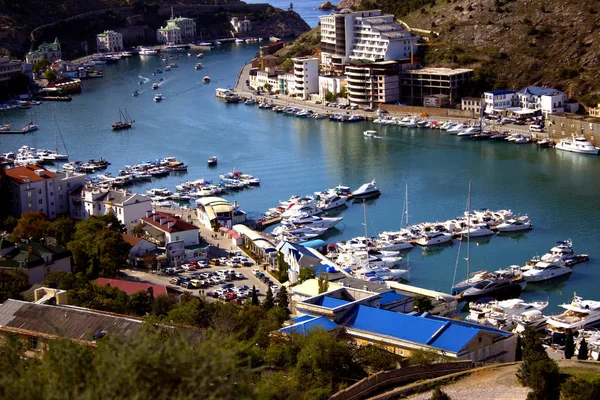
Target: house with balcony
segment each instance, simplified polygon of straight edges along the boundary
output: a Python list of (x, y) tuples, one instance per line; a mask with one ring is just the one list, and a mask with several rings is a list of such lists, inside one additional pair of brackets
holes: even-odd
[(53, 43), (48, 43), (44, 42), (38, 46), (38, 50), (33, 50), (26, 54), (26, 63), (34, 64), (42, 59), (46, 59), (51, 63), (58, 60), (62, 58), (61, 44), (57, 37)]
[(323, 102), (325, 100), (328, 93), (336, 94), (340, 93), (343, 87), (347, 87), (347, 77), (344, 75), (340, 76), (331, 75), (327, 76), (319, 76), (319, 96)]
[(233, 225), (246, 223), (246, 215), (243, 211), (239, 209), (237, 202), (231, 203), (224, 199), (219, 197), (205, 197), (197, 200), (196, 203), (196, 209), (197, 217), (201, 224), (210, 229), (216, 230), (216, 227), (232, 228)]
[(519, 110), (511, 110), (513, 113), (521, 115), (542, 115), (546, 117), (551, 114), (561, 113), (565, 112), (565, 107), (567, 107), (568, 99), (565, 93), (553, 88), (532, 86), (530, 86), (516, 93), (515, 105), (521, 109)]
[(185, 41), (191, 41), (196, 35), (196, 23), (193, 18), (179, 17), (175, 18), (172, 14), (170, 19), (166, 21), (165, 27), (162, 27), (157, 30), (157, 41), (160, 43), (172, 43), (179, 44)]
[(295, 90), (294, 95), (304, 100), (308, 100), (311, 95), (319, 92), (319, 80), (318, 67), (319, 59), (316, 57), (297, 57), (292, 59), (294, 64)]
[(23, 212), (34, 211), (44, 212), (51, 220), (62, 214), (69, 214), (70, 210), (69, 196), (71, 192), (85, 185), (86, 174), (70, 172), (52, 172), (38, 165), (30, 164), (3, 170), (9, 181), (12, 210), (14, 214), (20, 216)]
[(397, 61), (380, 61), (382, 62), (366, 63), (351, 62), (344, 67), (345, 74), (347, 78), (347, 97), (350, 102), (372, 107), (376, 104), (388, 103), (398, 101), (400, 96), (399, 89), (399, 65)]
[(12, 60), (7, 56), (0, 56), (0, 87), (7, 86), (10, 80), (15, 76), (23, 72), (22, 62), (19, 60)]
[(110, 30), (108, 30), (96, 35), (97, 49), (98, 52), (118, 52), (123, 50), (123, 34)]
[(484, 113), (489, 114), (499, 113), (505, 110), (514, 106), (515, 98), (515, 92), (510, 90), (503, 90), (497, 90), (485, 92), (483, 95), (484, 107)]
[(146, 216), (141, 219), (145, 239), (162, 247), (170, 243), (177, 242), (181, 242), (185, 246), (193, 246), (199, 244), (199, 228), (192, 224), (187, 222), (181, 218), (167, 213), (147, 211)]

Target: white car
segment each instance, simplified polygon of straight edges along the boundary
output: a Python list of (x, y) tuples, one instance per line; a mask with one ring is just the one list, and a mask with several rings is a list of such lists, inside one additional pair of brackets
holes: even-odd
[(240, 273), (236, 273), (235, 276), (236, 279), (245, 279), (245, 276), (244, 275)]
[(181, 267), (182, 268), (184, 269), (182, 270), (188, 271), (192, 269), (191, 265), (187, 263), (186, 264), (182, 264)]

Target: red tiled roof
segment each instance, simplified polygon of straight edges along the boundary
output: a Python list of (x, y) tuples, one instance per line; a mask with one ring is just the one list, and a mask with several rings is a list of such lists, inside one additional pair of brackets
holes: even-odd
[[(200, 230), (196, 226), (186, 222), (180, 218), (167, 213), (157, 212), (149, 217), (142, 218), (142, 221), (151, 225), (165, 232), (171, 233), (178, 232), (188, 231), (193, 230)], [(163, 218), (167, 220), (161, 225), (160, 221)], [(157, 221), (154, 220), (154, 216), (158, 216), (159, 220)], [(173, 223), (169, 229), (169, 222)]]
[[(46, 179), (54, 178), (56, 175), (53, 173), (38, 165), (31, 164), (23, 166), (7, 169), (5, 169), (5, 174), (12, 180), (19, 184), (24, 184), (27, 178), (32, 182), (42, 181)], [(44, 172), (43, 176), (39, 176), (34, 172), (38, 170), (43, 170)]]
[(145, 291), (149, 288), (152, 288), (154, 297), (163, 296), (167, 296), (167, 288), (163, 286), (146, 283), (128, 281), (117, 279), (99, 278), (94, 281), (95, 282), (102, 286), (108, 286), (115, 287), (125, 292), (129, 295), (139, 291)]
[(139, 243), (139, 242), (143, 240), (143, 239), (138, 237), (132, 236), (126, 234), (122, 234), (123, 240), (131, 245), (132, 247)]

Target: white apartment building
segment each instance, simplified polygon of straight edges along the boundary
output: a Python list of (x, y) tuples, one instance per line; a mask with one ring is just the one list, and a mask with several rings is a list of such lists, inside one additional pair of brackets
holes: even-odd
[(483, 96), (484, 102), (484, 112), (489, 114), (502, 111), (508, 108), (512, 107), (515, 99), (515, 92), (508, 90), (497, 90), (493, 91), (485, 92)]
[(591, 117), (600, 118), (600, 105), (599, 103), (597, 107), (590, 107), (588, 108), (588, 112)]
[(316, 57), (298, 57), (292, 59), (294, 65), (295, 87), (295, 96), (299, 97), (306, 100), (310, 97), (310, 94), (318, 93), (319, 89), (318, 82), (319, 82), (318, 67), (319, 59)]
[(390, 14), (383, 15), (380, 10), (374, 10), (354, 12), (347, 10), (343, 10), (339, 13), (320, 17), (321, 25), (321, 59), (324, 70), (334, 70), (351, 60), (377, 61), (394, 60), (410, 57), (419, 38), (404, 29), (402, 25), (394, 21), (394, 16)]
[(291, 96), (295, 95), (296, 83), (296, 79), (295, 75), (290, 73), (285, 73), (287, 74), (277, 75), (279, 93), (282, 94)]
[(12, 60), (7, 56), (0, 56), (0, 86), (4, 86), (7, 85), (9, 80), (14, 76), (22, 72), (22, 64), (20, 60)]
[(243, 19), (245, 20), (241, 20), (237, 17), (232, 17), (234, 18), (231, 18), (230, 22), (235, 32), (240, 33), (248, 32), (252, 30), (252, 25), (251, 21), (246, 18)]
[(145, 215), (148, 210), (152, 209), (151, 199), (144, 195), (134, 193), (124, 190), (110, 190), (84, 186), (74, 191), (69, 195), (70, 205), (70, 214), (71, 218), (79, 220), (86, 219), (91, 216), (100, 216), (112, 213), (124, 226), (129, 233), (138, 224)]
[(349, 101), (353, 103), (372, 106), (376, 103), (388, 103), (398, 101), (400, 96), (399, 85), (399, 69), (398, 62), (394, 61), (382, 61), (382, 62), (367, 64), (351, 63), (345, 67), (345, 73), (347, 77), (347, 96)]
[(145, 238), (158, 244), (163, 246), (169, 243), (182, 241), (186, 247), (199, 244), (199, 228), (189, 223), (178, 217), (165, 213), (148, 211), (141, 219), (145, 233)]
[(159, 43), (182, 43), (184, 39), (193, 39), (196, 35), (196, 23), (192, 18), (179, 17), (175, 18), (171, 15), (171, 19), (167, 20), (166, 26), (157, 30), (157, 39)]
[(39, 211), (44, 213), (51, 219), (55, 219), (59, 214), (69, 214), (69, 193), (79, 187), (85, 184), (86, 175), (78, 173), (62, 172), (53, 173), (37, 165), (29, 165), (6, 169), (5, 173), (8, 178), (10, 183), (13, 211), (17, 215), (30, 211)]
[(269, 69), (264, 70), (258, 69), (252, 69), (249, 74), (249, 81), (250, 87), (254, 90), (265, 87), (266, 84), (271, 85), (272, 89), (270, 90), (277, 90), (280, 84), (277, 76)]
[(110, 30), (108, 30), (96, 36), (97, 46), (97, 52), (117, 52), (123, 50), (123, 34)]
[(518, 114), (532, 114), (540, 112), (542, 115), (547, 116), (550, 114), (559, 113), (563, 113), (565, 110), (565, 106), (568, 99), (564, 93), (556, 89), (543, 87), (530, 86), (516, 93), (516, 105), (521, 108), (521, 111), (514, 111)]
[(319, 76), (319, 95), (322, 100), (325, 100), (327, 93), (331, 93), (336, 94), (340, 93), (342, 87), (347, 87), (347, 76)]

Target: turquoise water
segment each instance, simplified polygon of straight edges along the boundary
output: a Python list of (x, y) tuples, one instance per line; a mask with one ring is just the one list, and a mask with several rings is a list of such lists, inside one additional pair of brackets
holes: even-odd
[[(523, 298), (541, 300), (550, 297), (552, 311), (576, 292), (585, 297), (600, 299), (596, 291), (600, 254), (598, 250), (600, 218), (598, 212), (600, 160), (594, 157), (501, 142), (469, 142), (437, 131), (378, 126), (369, 123), (345, 124), (323, 120), (300, 119), (241, 104), (229, 105), (215, 99), (215, 88), (234, 85), (241, 66), (256, 53), (259, 44), (231, 44), (205, 53), (203, 70), (195, 71), (196, 58), (183, 55), (176, 61), (180, 67), (153, 77), (151, 71), (166, 64), (157, 57), (124, 59), (117, 64), (102, 66), (104, 79), (83, 81), (83, 93), (68, 103), (47, 103), (31, 109), (2, 112), (0, 121), (20, 128), (31, 119), (33, 109), (41, 130), (25, 136), (0, 136), (0, 151), (14, 151), (22, 145), (53, 147), (52, 112), (56, 117), (73, 161), (104, 157), (113, 163), (108, 171), (116, 174), (124, 165), (165, 156), (176, 156), (190, 165), (186, 175), (168, 177), (143, 186), (132, 187), (136, 191), (165, 186), (173, 189), (179, 182), (198, 178), (217, 179), (219, 173), (238, 169), (262, 178), (261, 187), (227, 196), (228, 200), (237, 200), (246, 212), (258, 214), (295, 194), (304, 195), (343, 184), (356, 188), (365, 182), (376, 179), (383, 195), (367, 203), (368, 234), (400, 228), (406, 184), (408, 188), (410, 222), (447, 220), (465, 212), (469, 180), (473, 183), (471, 208), (511, 209), (516, 213), (529, 214), (534, 225), (533, 231), (518, 236), (497, 236), (471, 244), (471, 270), (499, 268), (523, 263), (534, 255), (545, 253), (556, 240), (572, 238), (576, 252), (590, 252), (591, 263), (577, 265), (573, 274), (566, 282), (526, 287)], [(412, 284), (449, 292), (459, 248), (455, 245), (432, 250), (414, 249), (405, 256), (412, 271)], [(340, 227), (328, 239), (331, 243), (364, 234), (362, 204), (351, 204), (339, 213), (345, 217)], [(132, 130), (119, 132), (110, 131), (110, 124), (117, 120), (119, 108), (126, 108), (136, 121)], [(376, 129), (384, 138), (377, 140), (366, 140), (361, 133), (366, 129)], [(458, 278), (464, 278), (466, 249), (463, 244)], [(213, 155), (219, 156), (219, 167), (210, 170), (205, 161)], [(161, 77), (165, 79), (158, 91), (151, 90), (149, 85)], [(166, 99), (156, 104), (151, 98), (159, 91)], [(211, 84), (201, 83), (204, 75), (211, 75)], [(140, 77), (151, 78), (145, 85), (139, 86)], [(132, 97), (131, 92), (140, 87), (140, 97)]]

